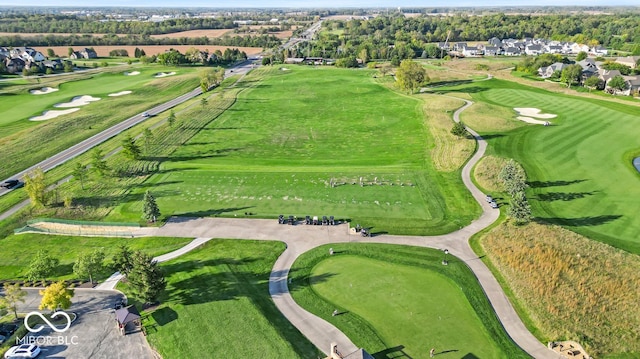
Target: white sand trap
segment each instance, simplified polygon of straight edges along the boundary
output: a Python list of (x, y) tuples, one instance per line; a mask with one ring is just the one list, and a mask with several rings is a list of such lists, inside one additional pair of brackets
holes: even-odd
[(107, 95), (111, 97), (116, 97), (130, 94), (133, 92), (128, 90), (127, 91), (123, 91), (115, 93), (109, 94)]
[(78, 96), (73, 98), (70, 102), (62, 103), (55, 104), (54, 107), (59, 108), (67, 108), (72, 107), (83, 106), (87, 105), (91, 102), (97, 101), (101, 99), (99, 98), (93, 97), (91, 96), (86, 95), (82, 96)]
[(131, 72), (124, 72), (124, 75), (129, 76), (133, 76), (138, 75), (141, 73), (138, 71), (135, 71)]
[(56, 88), (46, 87), (41, 88), (43, 89), (35, 90), (30, 90), (29, 92), (34, 95), (39, 95), (46, 94), (58, 91), (60, 90)]
[(528, 123), (544, 125), (548, 125), (551, 123), (547, 121), (538, 120), (530, 117), (519, 116), (515, 118), (519, 119), (517, 120), (523, 121)]
[(536, 118), (543, 119), (549, 119), (557, 117), (557, 115), (553, 114), (540, 114), (541, 110), (536, 108), (514, 108), (514, 110), (519, 113), (518, 114), (523, 116)]
[(283, 68), (285, 67), (279, 69), (282, 71), (289, 71), (289, 69), (287, 68)]
[(157, 73), (154, 77), (158, 78), (170, 76), (177, 74), (174, 72), (165, 73), (163, 72), (159, 72), (161, 73)]
[(29, 119), (31, 121), (43, 121), (53, 119), (60, 116), (67, 114), (72, 113), (78, 110), (80, 110), (80, 108), (70, 108), (72, 109), (62, 110), (54, 110), (44, 111), (42, 115), (40, 116), (36, 116)]

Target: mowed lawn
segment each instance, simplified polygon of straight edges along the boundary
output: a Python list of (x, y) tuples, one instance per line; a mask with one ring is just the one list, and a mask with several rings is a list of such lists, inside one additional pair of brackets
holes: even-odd
[[(459, 88), (460, 92), (469, 91), (475, 100), (511, 109), (515, 107), (532, 107), (541, 109), (545, 113), (558, 114), (557, 118), (551, 119), (553, 126), (528, 125), (508, 132), (487, 132), (491, 149), (497, 155), (515, 159), (525, 166), (530, 183), (528, 194), (535, 216), (542, 221), (565, 226), (589, 237), (635, 253), (640, 253), (640, 241), (637, 235), (640, 231), (640, 219), (637, 215), (640, 192), (640, 175), (632, 166), (632, 152), (638, 152), (638, 130), (640, 126), (640, 108), (623, 104), (552, 93), (505, 81), (491, 80)], [(513, 122), (517, 115), (513, 112)]]
[[(434, 348), (441, 358), (523, 358), (527, 357), (508, 337), (497, 320), (475, 277), (464, 264), (454, 259), (446, 266), (441, 266), (442, 252), (436, 250), (403, 246), (350, 244), (342, 245), (331, 245), (336, 255), (327, 256), (329, 245), (313, 250), (298, 259), (292, 269), (292, 291), (294, 299), (306, 309), (332, 323), (340, 329), (357, 345), (363, 347), (377, 358), (409, 357), (414, 358), (429, 358), (429, 349)], [(339, 315), (331, 316), (334, 309), (338, 309)]]
[[(52, 86), (59, 91), (37, 95), (31, 94), (28, 90), (12, 91), (8, 85), (0, 96), (0, 111), (2, 115), (0, 119), (0, 138), (9, 135), (25, 128), (44, 123), (29, 121), (30, 117), (36, 116), (47, 110), (64, 110), (67, 108), (58, 108), (52, 107), (58, 103), (70, 102), (73, 97), (88, 95), (102, 99), (84, 106), (74, 115), (91, 110), (101, 104), (107, 103), (111, 107), (124, 106), (123, 102), (138, 96), (137, 92), (146, 84), (159, 79), (153, 78), (157, 72), (170, 72), (187, 73), (195, 71), (187, 68), (183, 69), (167, 68), (156, 66), (136, 67), (120, 66), (121, 71), (113, 73), (99, 73), (87, 78), (82, 74), (77, 75), (85, 79), (75, 80), (71, 77), (70, 81)], [(108, 94), (127, 90), (133, 91), (133, 94), (116, 97), (108, 97)], [(49, 86), (46, 82), (40, 83), (33, 82), (31, 89), (38, 89)], [(128, 76), (123, 73), (137, 71), (138, 75)], [(20, 85), (21, 90), (27, 87)], [(55, 80), (54, 77), (45, 81)], [(194, 84), (194, 88), (198, 85)]]
[[(147, 328), (149, 342), (165, 359), (191, 357), (200, 353), (200, 357), (215, 358), (315, 358), (319, 356), (317, 349), (280, 314), (269, 296), (268, 285), (269, 274), (276, 259), (285, 248), (282, 242), (270, 242), (214, 239), (198, 249), (161, 265), (167, 277), (167, 289), (159, 307), (152, 312), (142, 324)], [(121, 285), (121, 289), (127, 290), (125, 285)]]
[[(126, 245), (133, 250), (141, 250), (151, 255), (156, 256), (173, 251), (189, 243), (192, 239), (187, 238), (151, 237), (142, 238), (82, 237), (50, 235), (27, 233), (28, 234), (12, 235), (0, 240), (0, 280), (26, 280), (25, 275), (32, 260), (38, 251), (43, 251), (55, 258), (59, 259), (60, 263), (54, 272), (50, 279), (73, 279), (73, 265), (78, 256), (91, 252), (97, 249), (101, 249), (105, 252), (107, 261), (111, 261), (112, 256), (120, 245)], [(98, 277), (111, 275), (112, 271), (106, 270)]]
[[(328, 68), (312, 68), (292, 66), (285, 70), (274, 68), (261, 70), (249, 76), (243, 86), (249, 86), (233, 106), (172, 155), (163, 165), (163, 172), (151, 179), (156, 191), (174, 194), (157, 198), (164, 215), (172, 214), (188, 216), (244, 216), (246, 212), (258, 217), (275, 218), (279, 215), (333, 215), (337, 218), (348, 218), (363, 225), (374, 226), (373, 231), (421, 234), (450, 232), (470, 222), (480, 211), (462, 185), (459, 171), (444, 173), (436, 172), (428, 154), (433, 142), (425, 125), (421, 101), (415, 98), (399, 95), (374, 82), (371, 72)], [(138, 211), (139, 203), (130, 205), (130, 213)]]

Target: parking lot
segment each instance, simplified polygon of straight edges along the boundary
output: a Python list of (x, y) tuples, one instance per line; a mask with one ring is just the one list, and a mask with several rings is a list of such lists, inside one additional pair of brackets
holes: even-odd
[[(155, 357), (142, 332), (131, 333), (124, 336), (120, 335), (115, 321), (114, 306), (123, 296), (118, 292), (87, 289), (76, 289), (72, 306), (67, 312), (77, 313), (77, 318), (65, 333), (57, 333), (48, 328), (29, 338), (42, 348), (42, 353), (38, 358), (119, 358), (154, 359)], [(28, 295), (24, 304), (18, 309), (22, 312), (36, 311), (41, 298), (37, 289), (26, 289)]]

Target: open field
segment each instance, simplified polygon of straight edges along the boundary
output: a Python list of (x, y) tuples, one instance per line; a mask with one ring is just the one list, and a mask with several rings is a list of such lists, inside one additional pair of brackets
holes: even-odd
[[(269, 296), (268, 283), (270, 271), (276, 259), (285, 248), (284, 244), (279, 242), (224, 240), (211, 240), (200, 248), (176, 259), (161, 265), (167, 277), (167, 289), (160, 305), (154, 309), (143, 323), (147, 330), (149, 343), (166, 359), (184, 358), (186, 353), (206, 353), (205, 357), (218, 358), (317, 358), (319, 353), (316, 348), (282, 316)], [(118, 286), (127, 293), (126, 282)]]
[[(47, 82), (47, 86), (55, 86), (59, 91), (43, 95), (33, 95), (28, 92), (28, 88), (40, 88), (44, 84), (35, 84), (31, 87), (18, 86), (16, 92), (11, 92), (8, 87), (4, 87), (5, 92), (0, 96), (7, 100), (1, 101), (0, 107), (5, 115), (0, 121), (3, 136), (0, 140), (0, 150), (6, 159), (0, 171), (0, 177), (4, 178), (37, 162), (129, 117), (142, 112), (153, 106), (183, 94), (198, 86), (197, 68), (171, 68), (159, 66), (135, 67), (142, 74), (135, 76), (126, 76), (122, 74), (129, 68), (123, 67), (116, 72), (95, 74), (88, 78), (83, 75), (79, 75), (83, 80), (73, 82), (73, 76), (56, 85)], [(85, 106), (77, 112), (39, 123), (27, 119), (49, 109), (53, 109), (54, 104), (68, 101), (75, 96), (90, 95), (102, 99)], [(154, 73), (170, 70), (179, 74), (163, 78), (153, 78)], [(129, 95), (109, 98), (108, 94), (126, 90), (134, 91)]]
[[(245, 52), (248, 56), (255, 55), (262, 52), (262, 48), (256, 47), (221, 46), (207, 45), (117, 45), (113, 46), (93, 46), (94, 49), (99, 57), (108, 57), (110, 51), (117, 49), (123, 49), (127, 50), (129, 55), (133, 55), (136, 47), (144, 50), (147, 56), (156, 55), (163, 53), (167, 50), (174, 49), (179, 51), (184, 54), (189, 49), (193, 47), (202, 50), (208, 50), (213, 53), (216, 50), (220, 50), (223, 52), (228, 48), (235, 48)], [(33, 48), (46, 54), (47, 49), (49, 48), (53, 49), (55, 53), (65, 55), (67, 54), (68, 46), (52, 46), (48, 47), (42, 46), (35, 46)], [(74, 61), (82, 63), (83, 59), (75, 60)], [(82, 48), (81, 46), (77, 46), (76, 50)]]
[(487, 256), (510, 287), (520, 312), (526, 314), (523, 318), (529, 318), (528, 327), (535, 327), (542, 342), (560, 340), (576, 340), (585, 347), (589, 354), (599, 358), (638, 358), (640, 354), (640, 313), (637, 309), (640, 293), (637, 289), (640, 285), (640, 257), (594, 241), (557, 226), (535, 224), (519, 227), (503, 223), (486, 234), (480, 242)]
[(221, 37), (225, 34), (233, 32), (233, 29), (200, 29), (196, 30), (190, 30), (171, 33), (163, 34), (158, 34), (150, 35), (151, 38), (184, 38), (182, 37), (191, 38), (201, 37), (216, 38)]
[[(290, 71), (268, 68), (252, 74), (245, 84), (254, 87), (242, 93), (233, 107), (203, 129), (162, 164), (163, 173), (152, 177), (147, 183), (167, 196), (159, 196), (158, 202), (164, 213), (188, 216), (243, 215), (249, 212), (260, 217), (275, 218), (280, 214), (311, 215), (333, 215), (337, 218), (349, 218), (364, 225), (375, 225), (374, 232), (392, 231), (396, 233), (447, 233), (467, 223), (479, 212), (477, 206), (463, 189), (458, 171), (443, 173), (435, 171), (427, 147), (433, 142), (426, 127), (420, 99), (398, 95), (373, 81), (369, 71), (291, 67)], [(139, 203), (130, 203), (118, 209), (125, 217), (139, 214)]]
[[(358, 346), (363, 347), (377, 358), (393, 358), (397, 357), (428, 358), (429, 349), (433, 347), (441, 358), (528, 358), (508, 337), (504, 332), (474, 276), (462, 262), (450, 260), (448, 266), (441, 266), (442, 252), (437, 250), (413, 247), (372, 244), (333, 244), (320, 247), (302, 255), (293, 265), (290, 275), (291, 280), (290, 289), (295, 301), (311, 312), (330, 322), (341, 330)], [(330, 245), (336, 254), (330, 258), (327, 254)], [(337, 308), (341, 314), (332, 317), (332, 311)]]
[[(498, 156), (515, 159), (524, 166), (530, 182), (529, 199), (538, 221), (563, 225), (589, 237), (635, 253), (640, 253), (640, 241), (636, 235), (640, 229), (640, 219), (636, 216), (637, 208), (636, 198), (640, 197), (640, 189), (637, 185), (638, 175), (626, 155), (630, 151), (637, 149), (637, 129), (638, 123), (637, 108), (618, 103), (557, 94), (507, 81), (493, 79), (440, 90), (471, 94), (474, 101), (485, 103), (503, 108), (495, 114), (503, 114), (518, 107), (529, 107), (541, 109), (544, 113), (557, 114), (552, 126), (525, 125), (505, 132), (502, 124), (491, 130), (489, 122), (485, 123), (485, 131), (481, 133), (490, 142), (490, 149)], [(513, 110), (511, 118), (515, 120), (516, 114)]]
[[(187, 238), (157, 238), (153, 237), (143, 238), (111, 238), (62, 236), (26, 233), (28, 234), (10, 235), (0, 241), (2, 248), (0, 252), (0, 279), (5, 280), (27, 279), (24, 276), (32, 259), (38, 251), (42, 250), (55, 258), (59, 259), (60, 263), (51, 279), (70, 279), (75, 278), (73, 271), (73, 263), (79, 255), (90, 252), (99, 248), (104, 250), (107, 259), (111, 262), (111, 257), (119, 245), (125, 244), (134, 250), (142, 250), (154, 256), (170, 252), (179, 248), (191, 241)], [(95, 278), (105, 278), (113, 272), (108, 270)]]

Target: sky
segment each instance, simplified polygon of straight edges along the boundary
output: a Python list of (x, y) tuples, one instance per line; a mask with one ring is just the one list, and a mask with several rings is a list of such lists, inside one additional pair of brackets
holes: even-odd
[(22, 0), (17, 3), (11, 0), (0, 0), (0, 6), (76, 6), (80, 7), (97, 6), (103, 6), (116, 7), (120, 6), (133, 7), (238, 7), (250, 7), (254, 8), (275, 7), (312, 8), (377, 7), (452, 7), (507, 6), (511, 7), (518, 6), (564, 6), (568, 5), (591, 6), (617, 6), (621, 5), (632, 6), (639, 6), (640, 1), (636, 0), (336, 0), (311, 1), (301, 0), (221, 0), (184, 0), (180, 1), (170, 0), (94, 0), (90, 1), (82, 0)]

